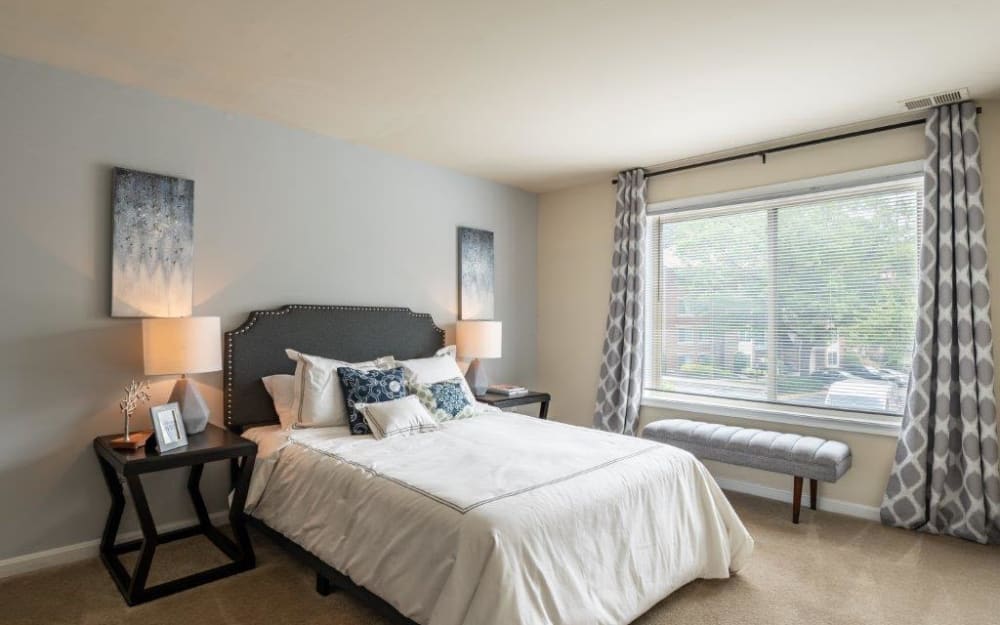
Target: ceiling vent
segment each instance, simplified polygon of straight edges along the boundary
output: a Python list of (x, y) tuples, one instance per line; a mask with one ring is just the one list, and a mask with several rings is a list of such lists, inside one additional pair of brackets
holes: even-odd
[(962, 89), (948, 91), (909, 99), (900, 102), (907, 111), (913, 111), (960, 102), (970, 99), (969, 88), (960, 88)]

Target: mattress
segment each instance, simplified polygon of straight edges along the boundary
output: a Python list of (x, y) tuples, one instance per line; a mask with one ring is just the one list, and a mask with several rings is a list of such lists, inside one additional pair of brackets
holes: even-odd
[(422, 625), (509, 625), (513, 624), (614, 625), (629, 623), (679, 587), (697, 578), (724, 578), (748, 564), (754, 541), (704, 466), (688, 452), (657, 443), (508, 413), (484, 412), (473, 418), (444, 423), (441, 431), (377, 441), (369, 436), (350, 436), (345, 427), (283, 431), (256, 427), (245, 434), (261, 447), (247, 506), (248, 512), (388, 602), (402, 614)]

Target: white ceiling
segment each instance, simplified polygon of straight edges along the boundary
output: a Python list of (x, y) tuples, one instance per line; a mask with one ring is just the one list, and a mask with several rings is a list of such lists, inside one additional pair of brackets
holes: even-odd
[(967, 85), (975, 98), (1000, 95), (1000, 3), (996, 0), (666, 0), (645, 2), (638, 0), (367, 0), (0, 0), (0, 54), (31, 59), (96, 75), (163, 94), (280, 122), (536, 191), (552, 190), (632, 166), (655, 164), (898, 113), (898, 99)]

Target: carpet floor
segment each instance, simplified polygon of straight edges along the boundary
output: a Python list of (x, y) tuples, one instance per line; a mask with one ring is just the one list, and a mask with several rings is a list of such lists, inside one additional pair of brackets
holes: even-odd
[[(730, 498), (758, 543), (750, 565), (730, 580), (695, 581), (663, 600), (633, 625), (750, 625), (932, 625), (994, 625), (1000, 621), (1000, 548), (985, 547), (955, 539), (884, 528), (878, 524), (827, 513), (804, 510), (800, 526), (791, 525), (788, 505), (734, 493)], [(324, 598), (314, 592), (314, 576), (261, 535), (254, 535), (259, 565), (252, 571), (134, 608), (127, 608), (99, 561), (94, 559), (0, 580), (0, 623), (7, 625), (299, 625), (384, 625), (387, 621), (342, 592)], [(224, 561), (211, 544), (199, 537), (162, 546), (155, 557), (150, 580), (151, 584)]]

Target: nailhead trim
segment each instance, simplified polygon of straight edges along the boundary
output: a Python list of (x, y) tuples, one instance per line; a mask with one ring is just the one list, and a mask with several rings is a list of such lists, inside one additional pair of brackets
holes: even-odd
[(430, 313), (415, 313), (411, 309), (402, 307), (360, 306), (325, 305), (287, 305), (277, 309), (253, 311), (241, 326), (224, 334), (226, 357), (226, 367), (224, 372), (225, 404), (225, 410), (224, 421), (227, 426), (232, 426), (233, 364), (233, 338), (245, 334), (254, 327), (258, 319), (264, 316), (283, 316), (295, 310), (346, 311), (395, 312), (404, 312), (415, 318), (428, 319), (444, 341), (445, 331), (434, 323)]

